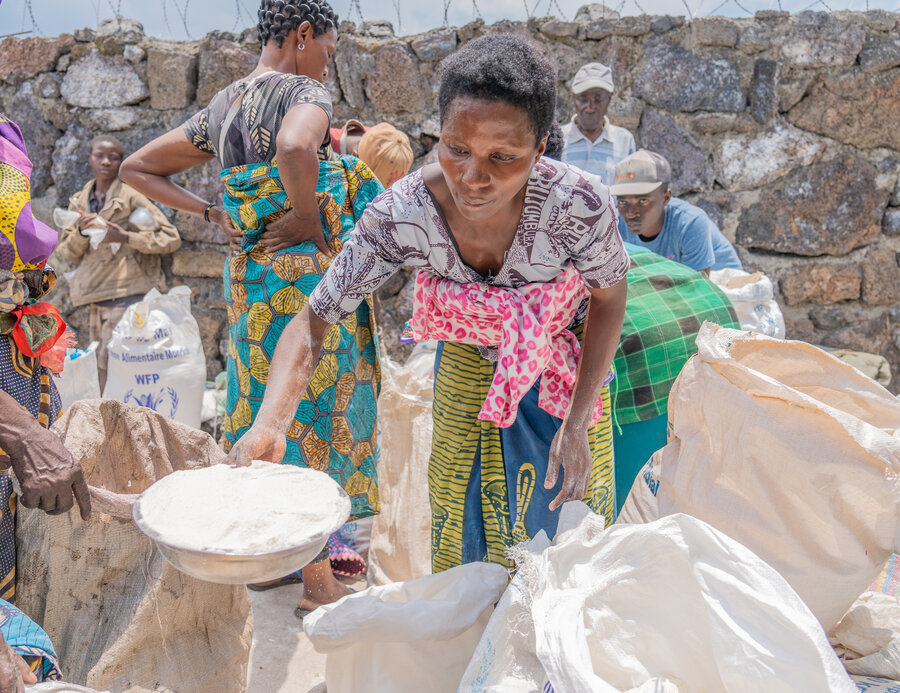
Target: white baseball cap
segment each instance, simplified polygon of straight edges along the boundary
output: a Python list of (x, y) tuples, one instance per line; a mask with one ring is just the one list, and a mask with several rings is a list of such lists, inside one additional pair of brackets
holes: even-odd
[(572, 93), (579, 94), (593, 88), (601, 88), (613, 94), (614, 87), (611, 68), (603, 64), (594, 62), (583, 65), (577, 72), (573, 80), (572, 87)]

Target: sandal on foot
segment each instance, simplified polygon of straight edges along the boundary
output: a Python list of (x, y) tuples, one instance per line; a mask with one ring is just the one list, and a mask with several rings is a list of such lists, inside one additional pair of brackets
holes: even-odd
[(364, 559), (344, 542), (337, 533), (333, 533), (329, 538), (327, 545), (332, 570), (335, 575), (347, 577), (354, 577), (365, 573), (367, 565)]

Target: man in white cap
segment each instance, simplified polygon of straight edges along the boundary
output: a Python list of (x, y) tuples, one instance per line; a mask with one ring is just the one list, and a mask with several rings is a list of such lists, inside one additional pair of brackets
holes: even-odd
[(619, 231), (624, 241), (652, 251), (662, 256), (702, 272), (727, 268), (742, 269), (742, 265), (734, 248), (716, 225), (702, 209), (672, 195), (669, 185), (672, 171), (667, 160), (657, 153), (642, 149), (618, 163), (615, 170), (615, 179), (609, 190), (616, 198), (619, 214)]
[(615, 167), (618, 162), (635, 151), (634, 137), (627, 129), (610, 124), (606, 114), (614, 88), (611, 69), (600, 63), (588, 63), (580, 68), (573, 79), (572, 90), (576, 114), (570, 122), (561, 127), (565, 139), (562, 161), (599, 176), (607, 186), (612, 184), (615, 173)]

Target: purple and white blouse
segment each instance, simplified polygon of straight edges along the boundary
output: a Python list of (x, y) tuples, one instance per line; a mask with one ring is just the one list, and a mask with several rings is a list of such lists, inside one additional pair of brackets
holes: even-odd
[(310, 309), (326, 322), (337, 323), (349, 317), (366, 296), (374, 292), (403, 266), (413, 267), (459, 283), (480, 283), (501, 287), (516, 288), (529, 283), (552, 281), (572, 263), (579, 271), (589, 288), (608, 288), (623, 279), (629, 267), (629, 260), (617, 229), (617, 214), (609, 192), (598, 177), (555, 160), (542, 157), (533, 169), (527, 184), (522, 214), (514, 239), (497, 274), (492, 277), (484, 277), (464, 263), (431, 193), (426, 186), (420, 171), (413, 172), (379, 195), (367, 208), (340, 252), (310, 297)]

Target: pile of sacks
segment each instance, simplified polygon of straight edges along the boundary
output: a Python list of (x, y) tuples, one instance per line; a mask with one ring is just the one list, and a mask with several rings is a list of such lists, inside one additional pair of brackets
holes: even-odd
[(401, 584), (377, 586), (316, 611), (303, 624), (316, 649), (328, 653), (327, 676), (330, 693), (373, 688), (396, 691), (682, 691), (858, 691), (888, 691), (900, 677), (900, 608), (895, 597), (866, 592), (890, 556), (900, 548), (900, 401), (854, 369), (810, 345), (706, 325), (698, 337), (699, 353), (683, 369), (670, 395), (670, 440), (639, 476), (617, 524), (609, 528), (578, 503), (565, 506), (555, 540), (540, 535), (514, 551), (519, 571), (508, 585), (502, 567), (476, 564)]

